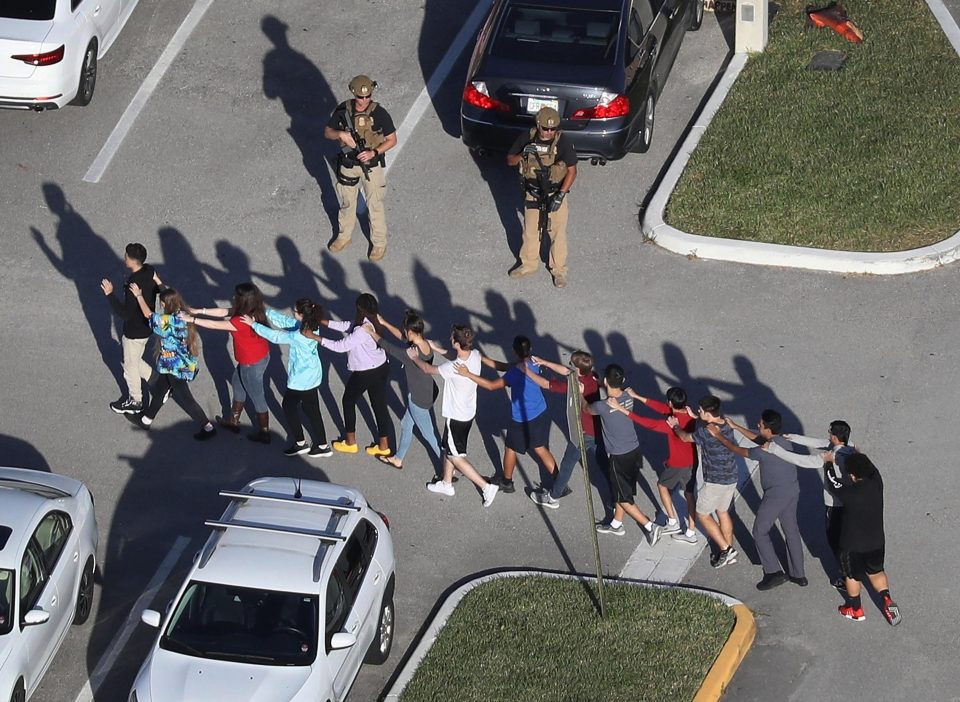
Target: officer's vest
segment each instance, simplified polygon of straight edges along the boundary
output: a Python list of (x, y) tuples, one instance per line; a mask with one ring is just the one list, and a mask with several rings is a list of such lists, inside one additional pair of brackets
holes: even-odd
[(561, 161), (557, 161), (558, 143), (562, 132), (558, 129), (550, 142), (545, 146), (536, 141), (537, 128), (533, 128), (530, 132), (530, 140), (536, 144), (540, 150), (537, 156), (530, 154), (523, 154), (520, 166), (521, 177), (529, 181), (536, 181), (538, 169), (546, 166), (549, 170), (549, 182), (557, 188), (563, 180), (568, 170), (567, 164)]
[(375, 149), (384, 143), (385, 139), (382, 134), (374, 131), (374, 121), (372, 115), (377, 106), (377, 102), (371, 102), (366, 111), (362, 112), (354, 112), (354, 100), (348, 100), (346, 106), (346, 116), (348, 123), (348, 128), (351, 122), (354, 129), (364, 142), (367, 148)]

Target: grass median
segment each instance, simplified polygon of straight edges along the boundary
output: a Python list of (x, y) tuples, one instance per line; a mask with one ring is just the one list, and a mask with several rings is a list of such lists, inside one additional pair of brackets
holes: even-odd
[(601, 621), (582, 581), (533, 576), (496, 579), (477, 586), (462, 599), (401, 696), (401, 702), (506, 702), (546, 700), (580, 702), (675, 701), (692, 699), (734, 626), (734, 616), (730, 608), (713, 598), (680, 589), (657, 589), (610, 583), (606, 589), (608, 617)]
[[(843, 0), (849, 17), (864, 31), (865, 42), (856, 46), (828, 29), (805, 28), (805, 0), (784, 0), (771, 26), (767, 51), (750, 59), (691, 157), (667, 208), (666, 221), (683, 231), (720, 237), (842, 250), (897, 251), (932, 244), (954, 234), (960, 227), (960, 162), (960, 59), (923, 0)], [(845, 67), (838, 71), (810, 71), (807, 66), (815, 52), (835, 49), (847, 53)]]

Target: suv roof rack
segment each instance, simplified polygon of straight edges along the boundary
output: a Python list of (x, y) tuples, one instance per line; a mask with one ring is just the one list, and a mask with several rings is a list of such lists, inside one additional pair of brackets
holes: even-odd
[(300, 527), (281, 526), (257, 522), (251, 522), (242, 520), (232, 519), (228, 521), (214, 520), (205, 520), (204, 525), (217, 529), (237, 529), (297, 535), (320, 539), (322, 541), (332, 542), (336, 543), (346, 541), (346, 536), (339, 532), (311, 529)]
[(345, 502), (327, 499), (303, 496), (299, 497), (274, 493), (240, 492), (242, 491), (221, 490), (218, 495), (229, 498), (233, 501), (248, 501), (255, 500), (273, 502), (278, 502), (305, 505), (327, 508), (333, 511), (350, 512), (361, 512), (361, 507), (349, 500)]

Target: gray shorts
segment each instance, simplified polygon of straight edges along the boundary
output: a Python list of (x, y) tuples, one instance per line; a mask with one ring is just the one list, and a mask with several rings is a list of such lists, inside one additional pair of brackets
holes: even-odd
[(735, 483), (727, 485), (705, 482), (699, 491), (697, 495), (696, 511), (701, 514), (710, 514), (714, 512), (725, 512), (729, 510), (736, 492), (737, 487)]
[(658, 484), (671, 491), (677, 488), (687, 489), (692, 479), (693, 473), (692, 467), (680, 468), (665, 466), (659, 477)]

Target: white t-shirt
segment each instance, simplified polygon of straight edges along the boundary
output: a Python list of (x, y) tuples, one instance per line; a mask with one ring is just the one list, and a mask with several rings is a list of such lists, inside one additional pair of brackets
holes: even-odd
[(479, 375), (481, 371), (481, 356), (478, 350), (471, 350), (469, 356), (464, 360), (459, 359), (446, 362), (438, 366), (438, 372), (444, 380), (441, 414), (445, 418), (460, 421), (469, 421), (475, 418), (477, 403), (477, 392), (478, 386), (469, 378), (459, 375), (456, 371), (456, 366), (465, 364), (468, 370), (473, 373)]

